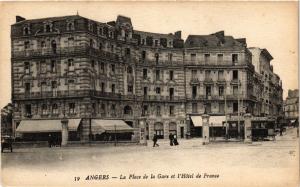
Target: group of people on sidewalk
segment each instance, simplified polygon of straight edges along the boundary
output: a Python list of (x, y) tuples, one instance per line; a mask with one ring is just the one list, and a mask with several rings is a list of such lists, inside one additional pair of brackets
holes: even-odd
[[(171, 146), (175, 145), (175, 146), (179, 145), (177, 138), (177, 135), (170, 133), (169, 135), (170, 145)], [(160, 145), (157, 143), (158, 139), (158, 136), (155, 134), (154, 133), (153, 140), (153, 147), (158, 146)]]

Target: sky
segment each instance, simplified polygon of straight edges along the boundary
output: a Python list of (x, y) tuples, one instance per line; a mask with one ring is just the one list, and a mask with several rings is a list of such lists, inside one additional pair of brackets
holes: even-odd
[(11, 99), (10, 34), (10, 25), (15, 24), (15, 16), (19, 15), (28, 19), (51, 17), (70, 15), (74, 15), (78, 12), (81, 16), (102, 22), (115, 21), (118, 15), (130, 16), (134, 29), (144, 31), (162, 33), (170, 33), (181, 30), (184, 40), (189, 34), (200, 35), (210, 34), (219, 31), (224, 30), (226, 35), (230, 35), (236, 38), (246, 38), (248, 47), (255, 47), (266, 48), (274, 58), (271, 63), (274, 67), (274, 72), (278, 74), (282, 79), (284, 92), (284, 99), (286, 98), (288, 89), (298, 89), (298, 2), (189, 2), (4, 2), (0, 3), (0, 41), (1, 45), (0, 52), (0, 108), (4, 107)]

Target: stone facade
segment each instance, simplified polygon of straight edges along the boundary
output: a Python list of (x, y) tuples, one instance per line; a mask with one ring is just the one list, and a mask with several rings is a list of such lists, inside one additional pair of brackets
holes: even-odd
[(130, 18), (122, 16), (118, 16), (116, 21), (102, 23), (82, 17), (78, 15), (29, 20), (17, 16), (17, 21), (11, 28), (12, 68), (12, 100), (15, 108), (14, 115), (14, 130), (23, 119), (49, 119), (82, 118), (79, 132), (82, 141), (89, 140), (90, 126), (90, 119), (122, 119), (133, 127), (138, 129), (140, 119), (146, 119), (146, 135), (152, 139), (154, 132), (162, 138), (168, 138), (169, 132), (176, 133), (179, 138), (183, 138), (190, 130), (189, 115), (199, 115), (205, 112), (212, 115), (217, 115), (245, 113), (245, 109), (254, 115), (260, 115), (258, 111), (262, 105), (260, 92), (262, 85), (262, 76), (256, 72), (252, 62), (252, 53), (247, 49), (246, 39), (235, 39), (231, 36), (225, 36), (223, 31), (208, 35), (190, 35), (185, 42), (181, 38), (181, 32), (166, 34), (152, 33), (134, 30)]
[(288, 92), (288, 95), (284, 103), (284, 108), (285, 118), (289, 120), (295, 120), (299, 118), (299, 90), (297, 89), (293, 90), (289, 90)]

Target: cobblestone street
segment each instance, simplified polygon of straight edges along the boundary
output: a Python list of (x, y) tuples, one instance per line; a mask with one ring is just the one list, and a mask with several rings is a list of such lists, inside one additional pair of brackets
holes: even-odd
[[(288, 129), (283, 137), (277, 136), (276, 141), (254, 142), (252, 144), (236, 143), (214, 143), (203, 146), (201, 139), (180, 140), (180, 146), (169, 146), (168, 141), (164, 140), (159, 141), (160, 146), (153, 148), (150, 140), (147, 146), (88, 147), (46, 148), (26, 148), (15, 149), (13, 153), (2, 153), (2, 183), (6, 186), (13, 186), (18, 184), (18, 181), (22, 181), (22, 186), (28, 185), (29, 186), (42, 186), (47, 183), (54, 186), (71, 185), (97, 185), (102, 186), (106, 184), (114, 185), (133, 184), (140, 185), (143, 183), (150, 185), (161, 183), (165, 185), (181, 182), (190, 186), (204, 186), (208, 184), (215, 186), (228, 184), (228, 186), (281, 186), (294, 186), (298, 175), (298, 138), (296, 138), (296, 129)], [(88, 175), (109, 175), (109, 180), (85, 180)], [(158, 174), (164, 175), (181, 174), (190, 174), (188, 175), (181, 175), (180, 179), (157, 179)], [(134, 176), (143, 176), (144, 174), (149, 175), (153, 174), (157, 178), (147, 180), (136, 180)], [(219, 176), (216, 178), (203, 178), (205, 173), (212, 176)], [(119, 175), (127, 176), (126, 180), (121, 180)], [(196, 174), (202, 174), (202, 178), (196, 179)], [(74, 181), (76, 177), (80, 177), (79, 181)], [(184, 176), (188, 177), (193, 174), (193, 178), (185, 178)], [(130, 179), (128, 178), (130, 174), (134, 174)]]

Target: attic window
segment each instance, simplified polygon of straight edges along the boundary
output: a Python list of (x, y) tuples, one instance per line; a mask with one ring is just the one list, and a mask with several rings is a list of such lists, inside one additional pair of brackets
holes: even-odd
[(74, 23), (73, 22), (69, 22), (68, 24), (67, 22), (67, 30), (69, 31), (74, 30)]
[(29, 33), (29, 28), (28, 27), (24, 27), (23, 35), (24, 33), (24, 35), (28, 35)]
[(45, 32), (51, 32), (52, 29), (50, 24), (46, 24), (45, 27)]

